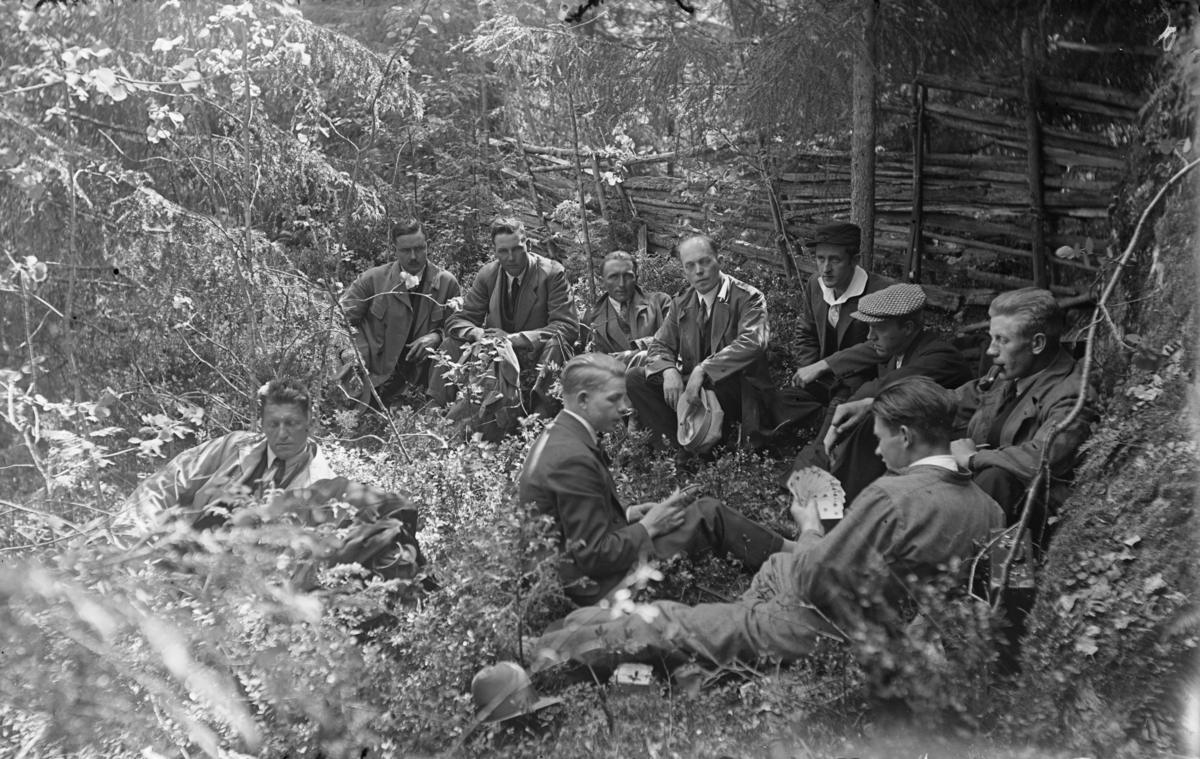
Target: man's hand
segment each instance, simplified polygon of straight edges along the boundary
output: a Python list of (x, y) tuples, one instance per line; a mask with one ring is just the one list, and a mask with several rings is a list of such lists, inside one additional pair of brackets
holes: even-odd
[(973, 440), (968, 438), (956, 440), (951, 442), (951, 453), (960, 468), (966, 470), (970, 470), (970, 459), (978, 450)]
[(412, 342), (405, 356), (405, 361), (411, 362), (419, 359), (429, 352), (433, 351), (440, 345), (442, 340), (441, 335), (435, 332), (430, 333), (418, 338)]
[(866, 398), (858, 400), (842, 403), (835, 409), (830, 427), (824, 439), (824, 447), (827, 455), (831, 455), (833, 448), (839, 443), (843, 436), (862, 423), (872, 408), (873, 398)]
[(676, 368), (672, 367), (667, 369), (663, 372), (663, 390), (664, 398), (669, 406), (673, 409), (677, 409), (680, 398), (684, 390), (684, 382), (680, 373)]
[(691, 406), (696, 406), (701, 405), (700, 395), (705, 377), (705, 374), (702, 368), (696, 367), (690, 376), (686, 386), (680, 398), (680, 403), (685, 403)]
[(790, 381), (791, 385), (797, 387), (804, 387), (822, 378), (823, 376), (832, 372), (831, 368), (824, 359), (814, 364), (799, 368), (793, 375)]
[(626, 512), (627, 521), (631, 524), (641, 520), (656, 504), (653, 502), (648, 502), (629, 507)]
[(815, 498), (810, 498), (802, 504), (794, 495), (790, 507), (790, 512), (799, 529), (799, 534), (809, 531), (816, 532), (823, 536), (825, 531), (820, 518)]
[(680, 527), (684, 522), (685, 507), (681, 506), (677, 500), (669, 498), (662, 502), (652, 505), (648, 512), (641, 519), (639, 523), (643, 525), (652, 539), (657, 536), (668, 533)]

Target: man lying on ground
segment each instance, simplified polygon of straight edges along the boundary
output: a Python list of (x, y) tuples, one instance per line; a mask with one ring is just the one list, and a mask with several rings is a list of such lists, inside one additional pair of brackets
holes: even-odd
[[(416, 507), (404, 497), (334, 475), (315, 442), (309, 440), (310, 402), (307, 390), (295, 379), (281, 379), (268, 382), (259, 393), (262, 432), (235, 431), (182, 453), (144, 481), (129, 496), (114, 521), (113, 533), (140, 537), (181, 522), (198, 531), (219, 528), (237, 520), (244, 507), (261, 503), (272, 516), (291, 515), (306, 526), (336, 521), (337, 526), (351, 528), (339, 542), (323, 546), (322, 561), (334, 564), (357, 563), (389, 579), (412, 579), (425, 562), (416, 539), (417, 517)], [(293, 579), (300, 585), (311, 585), (311, 562)], [(333, 501), (348, 504), (352, 513), (339, 519), (330, 505)]]
[(693, 554), (708, 550), (731, 554), (755, 570), (773, 553), (790, 548), (791, 542), (709, 497), (690, 503), (678, 494), (660, 503), (645, 503), (626, 508), (620, 502), (599, 435), (619, 428), (630, 409), (625, 384), (625, 364), (608, 354), (590, 353), (572, 358), (561, 374), (564, 408), (531, 448), (520, 476), (519, 491), (521, 504), (534, 504), (541, 513), (552, 517), (559, 530), (561, 542), (560, 576), (568, 596), (580, 605), (597, 603), (625, 585), (627, 576), (646, 558), (666, 559), (681, 553)]
[(822, 636), (838, 638), (858, 621), (865, 605), (880, 599), (891, 608), (909, 593), (908, 586), (935, 578), (954, 560), (970, 558), (987, 540), (990, 531), (1004, 523), (1000, 507), (973, 483), (950, 454), (950, 440), (957, 409), (953, 396), (928, 378), (913, 376), (879, 392), (873, 405), (879, 453), (891, 471), (860, 493), (841, 522), (826, 536), (814, 502), (791, 504), (800, 535), (792, 549), (771, 556), (738, 602), (689, 606), (662, 600), (634, 613), (616, 617), (610, 608), (593, 607), (577, 610), (543, 634), (535, 644), (534, 672), (568, 660), (604, 668), (622, 661), (678, 661), (691, 654), (719, 664), (768, 656), (785, 661), (808, 656)]

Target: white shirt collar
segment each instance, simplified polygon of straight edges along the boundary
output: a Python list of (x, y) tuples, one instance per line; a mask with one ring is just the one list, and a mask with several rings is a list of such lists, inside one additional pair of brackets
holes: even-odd
[(864, 269), (856, 265), (849, 285), (843, 294), (839, 297), (835, 296), (833, 289), (826, 286), (819, 276), (817, 281), (822, 291), (824, 301), (831, 306), (840, 305), (852, 298), (861, 296), (864, 292), (867, 282), (868, 276)]
[[(615, 312), (620, 313), (621, 308), (621, 304), (610, 296), (608, 298), (612, 308)], [(632, 297), (626, 307), (632, 308)]]
[(532, 263), (532, 257), (529, 257), (527, 261), (527, 265), (520, 275), (513, 277), (508, 274), (507, 270), (502, 269), (506, 277), (505, 281), (507, 282), (514, 279), (517, 281), (518, 285), (522, 284), (525, 276), (527, 274)]
[(910, 464), (909, 467), (922, 466), (936, 466), (956, 472), (960, 470), (955, 459), (952, 455), (943, 454), (930, 456), (921, 459)]
[(584, 417), (577, 413), (564, 407), (563, 411), (577, 419), (584, 427), (589, 434), (593, 443), (598, 443), (598, 436), (595, 430), (589, 422)]
[(723, 301), (728, 300), (728, 292), (731, 284), (729, 276), (722, 272), (720, 275), (720, 284), (704, 294), (698, 294), (700, 300), (704, 302), (707, 315), (711, 316), (715, 301), (719, 298)]

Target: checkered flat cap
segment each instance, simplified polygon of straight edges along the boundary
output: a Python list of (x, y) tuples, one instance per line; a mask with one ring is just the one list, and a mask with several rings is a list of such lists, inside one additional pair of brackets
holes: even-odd
[(858, 305), (858, 310), (851, 314), (853, 318), (869, 323), (881, 322), (887, 319), (912, 314), (924, 308), (926, 301), (926, 296), (921, 286), (916, 284), (895, 284), (881, 290), (861, 296)]

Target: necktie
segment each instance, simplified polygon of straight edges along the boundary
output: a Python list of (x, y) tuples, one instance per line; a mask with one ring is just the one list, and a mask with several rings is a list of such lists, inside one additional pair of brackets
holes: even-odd
[(277, 489), (281, 487), (283, 481), (286, 464), (283, 459), (277, 457), (268, 472), (266, 472), (260, 481), (259, 488), (260, 493), (269, 488), (273, 488)]
[(510, 293), (509, 292), (510, 313), (513, 313), (514, 319), (518, 300), (520, 288), (520, 282), (515, 278), (511, 278)]
[(618, 309), (618, 325), (627, 338), (631, 336), (631, 329), (628, 318), (629, 307), (627, 303), (620, 303)]
[(702, 360), (708, 357), (711, 352), (711, 313), (707, 303), (701, 300), (701, 313), (699, 343), (699, 359)]
[(840, 304), (838, 304), (829, 306), (828, 315), (828, 321), (830, 325), (836, 328), (838, 325), (840, 318)]

